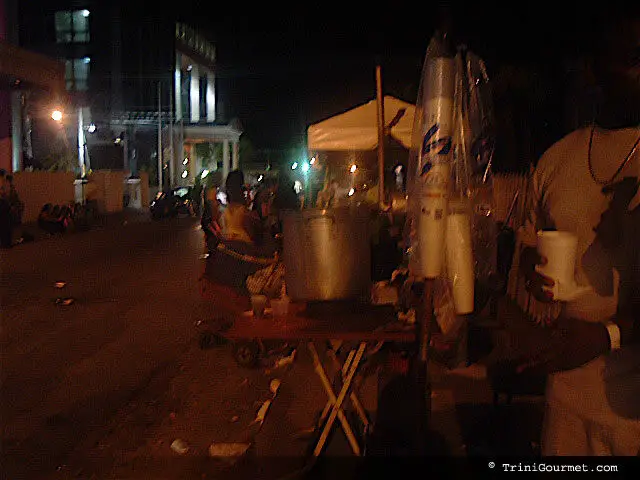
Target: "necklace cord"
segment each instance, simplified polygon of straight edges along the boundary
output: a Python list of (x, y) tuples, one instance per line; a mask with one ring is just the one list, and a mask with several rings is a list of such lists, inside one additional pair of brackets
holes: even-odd
[(609, 181), (602, 181), (596, 177), (593, 167), (592, 162), (592, 154), (591, 156), (594, 134), (596, 127), (594, 124), (591, 129), (589, 142), (587, 155), (588, 165), (589, 171), (591, 176), (595, 183), (604, 186), (609, 185), (612, 183), (625, 167), (633, 156), (638, 147), (640, 143), (640, 136), (638, 137), (630, 151), (619, 167)]

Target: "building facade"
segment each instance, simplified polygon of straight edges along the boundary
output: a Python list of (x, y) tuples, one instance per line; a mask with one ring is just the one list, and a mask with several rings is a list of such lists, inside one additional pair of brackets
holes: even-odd
[(25, 112), (28, 104), (34, 105), (34, 109), (44, 110), (52, 103), (61, 99), (64, 93), (64, 73), (62, 64), (53, 59), (22, 48), (18, 47), (17, 12), (17, 0), (0, 0), (0, 168), (11, 173), (22, 169), (24, 152), (30, 152), (30, 144), (24, 140), (29, 138), (31, 126), (26, 120)]
[[(60, 60), (65, 65), (65, 85), (69, 100), (62, 108), (65, 113), (63, 123), (69, 145), (73, 145), (78, 168), (82, 174), (91, 169), (125, 169), (135, 177), (140, 170), (149, 171), (150, 180), (165, 188), (193, 184), (198, 176), (217, 171), (222, 179), (230, 169), (239, 167), (238, 143), (242, 131), (229, 121), (218, 107), (216, 85), (216, 55), (214, 43), (202, 33), (181, 22), (169, 13), (153, 13), (120, 0), (110, 2), (65, 0), (51, 0), (41, 2), (21, 2), (19, 11), (20, 41), (25, 47)], [(50, 145), (33, 138), (35, 163), (46, 154)]]

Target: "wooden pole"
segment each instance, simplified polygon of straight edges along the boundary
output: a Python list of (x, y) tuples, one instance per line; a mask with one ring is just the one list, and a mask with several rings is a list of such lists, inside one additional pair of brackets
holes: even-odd
[(378, 175), (379, 177), (378, 192), (379, 207), (381, 211), (384, 207), (384, 135), (384, 99), (382, 86), (381, 65), (376, 65), (376, 80), (377, 102), (377, 115), (378, 137)]
[(423, 303), (424, 312), (422, 316), (421, 314), (419, 345), (419, 359), (425, 368), (426, 367), (429, 355), (429, 346), (431, 339), (431, 334), (434, 312), (434, 279), (426, 279), (424, 284)]
[(416, 389), (418, 396), (417, 400), (420, 410), (419, 419), (416, 426), (416, 445), (422, 451), (427, 448), (425, 441), (429, 430), (429, 422), (431, 407), (431, 387), (428, 374), (428, 367), (430, 344), (434, 318), (434, 287), (435, 279), (426, 279), (424, 285), (421, 303), (416, 311), (418, 323), (417, 342), (417, 357), (414, 362), (412, 373), (413, 378), (416, 383)]

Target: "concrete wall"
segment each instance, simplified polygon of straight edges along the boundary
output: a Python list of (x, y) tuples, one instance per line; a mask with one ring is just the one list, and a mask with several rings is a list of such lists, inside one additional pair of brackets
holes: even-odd
[[(13, 174), (16, 188), (21, 199), (25, 204), (23, 222), (28, 223), (36, 221), (41, 208), (44, 204), (49, 203), (60, 205), (74, 203), (81, 199), (76, 199), (75, 175), (70, 172), (58, 172), (36, 171), (31, 172), (21, 171)], [(99, 213), (112, 213), (122, 211), (125, 177), (124, 171), (119, 170), (100, 170), (92, 172), (84, 186), (84, 192), (86, 200), (96, 200)], [(141, 205), (143, 209), (148, 208), (150, 201), (150, 192), (147, 172), (140, 172), (140, 185)], [(78, 185), (80, 192), (82, 187)]]
[(150, 198), (149, 177), (148, 172), (139, 172), (141, 193), (141, 199), (142, 209), (149, 208), (150, 202)]
[(98, 212), (102, 214), (107, 213), (115, 213), (123, 210), (124, 178), (124, 174), (122, 170), (98, 170), (93, 172), (87, 177), (88, 182), (85, 186), (85, 197), (87, 201), (97, 201)]
[(14, 179), (14, 184), (22, 201), (24, 202), (25, 206), (23, 217), (23, 222), (27, 223), (36, 221), (39, 213), (44, 204), (49, 203), (62, 205), (69, 204), (74, 202), (74, 174), (70, 172), (47, 172), (43, 171), (25, 172), (22, 171), (13, 173)]

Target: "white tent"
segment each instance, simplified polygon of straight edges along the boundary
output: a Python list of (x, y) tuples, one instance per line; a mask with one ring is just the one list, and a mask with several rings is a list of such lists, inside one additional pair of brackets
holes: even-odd
[[(374, 99), (369, 102), (327, 119), (309, 126), (307, 130), (307, 143), (309, 151), (353, 151), (372, 150), (377, 148), (378, 140), (377, 109), (377, 101)], [(414, 118), (415, 106), (391, 96), (384, 96), (384, 107), (385, 127), (391, 126), (389, 134), (406, 148), (410, 149)]]

